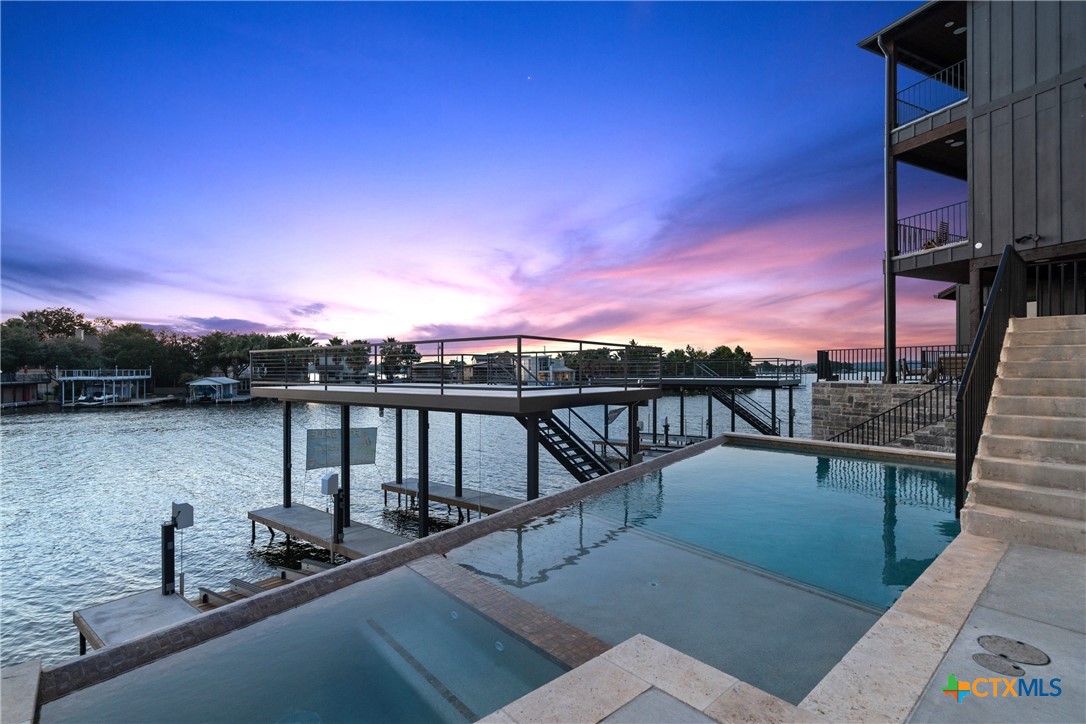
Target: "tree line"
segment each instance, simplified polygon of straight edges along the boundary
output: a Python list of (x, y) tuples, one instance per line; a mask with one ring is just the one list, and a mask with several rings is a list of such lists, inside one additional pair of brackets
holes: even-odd
[[(152, 329), (137, 323), (116, 324), (109, 318), (90, 319), (68, 306), (24, 312), (0, 324), (0, 371), (13, 372), (24, 368), (69, 369), (152, 368), (154, 385), (179, 386), (199, 376), (228, 373), (238, 376), (248, 368), (250, 350), (316, 347), (318, 342), (314, 338), (295, 332), (280, 334), (213, 332), (202, 335), (190, 335), (170, 329)], [(732, 349), (725, 345), (706, 350), (689, 345), (663, 353), (663, 361), (674, 363), (709, 360), (750, 364), (752, 356), (739, 345)], [(380, 343), (385, 368), (408, 365), (420, 358), (414, 346), (389, 338)], [(365, 365), (369, 360), (370, 344), (363, 340), (346, 341), (336, 336), (326, 341), (328, 346), (352, 346), (361, 354), (352, 355), (353, 362)], [(578, 355), (566, 356), (566, 363), (575, 370), (602, 361), (600, 352), (609, 356), (606, 350), (586, 350)], [(632, 355), (649, 354), (646, 348), (631, 351), (631, 361), (636, 361)], [(630, 340), (631, 347), (638, 347), (636, 340)]]

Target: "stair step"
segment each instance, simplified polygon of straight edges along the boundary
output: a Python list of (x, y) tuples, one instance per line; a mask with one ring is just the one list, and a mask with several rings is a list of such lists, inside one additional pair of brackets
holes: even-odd
[(1086, 519), (1086, 492), (1056, 488), (1031, 485), (1021, 483), (980, 479), (969, 482), (969, 494), (977, 504), (1080, 521)]
[(1086, 441), (1086, 417), (1022, 415), (1012, 415), (991, 413), (986, 417), (984, 431), (995, 434), (1067, 440)]
[(997, 378), (993, 390), (993, 394), (1018, 396), (1065, 397), (1086, 397), (1086, 381), (1081, 378), (1041, 378), (1033, 379)]
[(998, 374), (1003, 378), (1039, 378), (1050, 379), (1054, 378), (1069, 379), (1082, 379), (1082, 375), (1086, 373), (1086, 356), (1078, 359), (1058, 360), (1006, 361), (1000, 362)]
[(1086, 343), (1086, 330), (1078, 329), (1053, 329), (1049, 330), (1027, 331), (1008, 331), (1005, 340), (1005, 344), (1014, 345), (1048, 345), (1071, 344), (1075, 345)]
[(1044, 397), (1005, 395), (1001, 394), (992, 398), (990, 405), (989, 414), (1050, 416), (1059, 416), (1086, 417), (1086, 397)]
[(1086, 315), (1056, 315), (1058, 316), (1015, 318), (1011, 319), (1011, 329), (1016, 331), (1023, 330), (1034, 331), (1058, 329), (1086, 329)]
[(1086, 522), (1011, 510), (976, 503), (970, 500), (961, 511), (962, 530), (972, 534), (1015, 543), (1032, 545), (1078, 553), (1086, 553)]
[(976, 459), (973, 474), (978, 479), (1009, 482), (1065, 489), (1086, 493), (1086, 469), (1076, 464), (1042, 463), (1017, 459), (984, 456)]
[(1005, 361), (1046, 361), (1069, 360), (1086, 360), (1086, 344), (1061, 344), (1057, 345), (1028, 345), (1004, 346), (1001, 359)]
[(1046, 462), (1086, 465), (1086, 442), (1081, 441), (1030, 437), (1014, 435), (984, 434), (981, 438), (978, 455)]

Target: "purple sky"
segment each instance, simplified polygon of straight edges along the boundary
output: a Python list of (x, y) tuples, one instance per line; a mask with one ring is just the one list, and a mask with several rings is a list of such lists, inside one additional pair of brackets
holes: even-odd
[[(919, 3), (510, 4), (4, 3), (2, 7), (2, 311), (5, 318), (29, 309), (66, 305), (85, 313), (191, 331), (299, 331), (320, 338), (421, 338), (516, 333), (705, 347), (740, 344), (756, 355), (813, 358), (815, 349), (881, 343), (882, 62), (855, 44)], [(932, 299), (940, 284), (903, 282), (899, 287), (899, 344), (953, 342), (953, 304)], [(964, 187), (905, 172), (903, 215), (965, 199)]]

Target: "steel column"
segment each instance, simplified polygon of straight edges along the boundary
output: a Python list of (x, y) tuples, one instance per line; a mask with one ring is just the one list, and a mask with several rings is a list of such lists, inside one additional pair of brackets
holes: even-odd
[(283, 401), (283, 408), (283, 507), (287, 508), (291, 507), (291, 408), (292, 403), (288, 401)]
[(527, 499), (532, 500), (539, 497), (539, 415), (529, 415), (527, 429)]
[(463, 493), (463, 440), (462, 421), (463, 413), (457, 412), (454, 415), (454, 434), (455, 477), (454, 482), (456, 497), (462, 497)]
[(896, 124), (897, 68), (896, 51), (892, 40), (884, 42), (880, 35), (878, 42), (886, 57), (885, 80), (884, 172), (885, 241), (883, 271), (884, 269), (884, 382), (888, 384), (896, 383), (896, 280), (893, 270), (893, 259), (897, 254), (897, 192), (896, 161), (892, 149), (892, 134)]
[(344, 510), (344, 519), (343, 526), (350, 527), (350, 449), (350, 406), (344, 403), (341, 407), (341, 428), (340, 432), (341, 456), (341, 472), (340, 477), (341, 481), (342, 503)]
[(680, 386), (679, 393), (679, 402), (680, 424), (679, 435), (685, 435), (685, 389)]
[(418, 490), (419, 512), (419, 538), (426, 537), (428, 533), (428, 505), (429, 501), (428, 492), (429, 481), (428, 446), (428, 410), (420, 409), (418, 413)]
[(707, 425), (706, 430), (707, 434), (707, 438), (712, 437), (712, 406), (713, 396), (711, 392), (707, 391), (707, 411), (706, 415)]
[(637, 403), (630, 403), (628, 407), (628, 454), (629, 464), (634, 464), (634, 457), (639, 450), (639, 431), (637, 427), (638, 416)]
[(397, 485), (403, 485), (403, 410), (398, 408), (396, 411), (396, 427), (395, 460), (396, 482)]

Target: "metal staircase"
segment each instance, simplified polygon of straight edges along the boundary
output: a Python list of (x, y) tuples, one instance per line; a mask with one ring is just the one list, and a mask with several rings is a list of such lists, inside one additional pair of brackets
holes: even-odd
[[(548, 413), (537, 417), (540, 444), (581, 483), (613, 471), (613, 468), (584, 441), (554, 415)], [(517, 419), (527, 430), (532, 423), (531, 418), (518, 415)]]
[(781, 423), (780, 419), (774, 416), (770, 410), (748, 396), (733, 394), (730, 389), (721, 387), (710, 387), (709, 391), (715, 399), (729, 409), (763, 435), (780, 436)]

